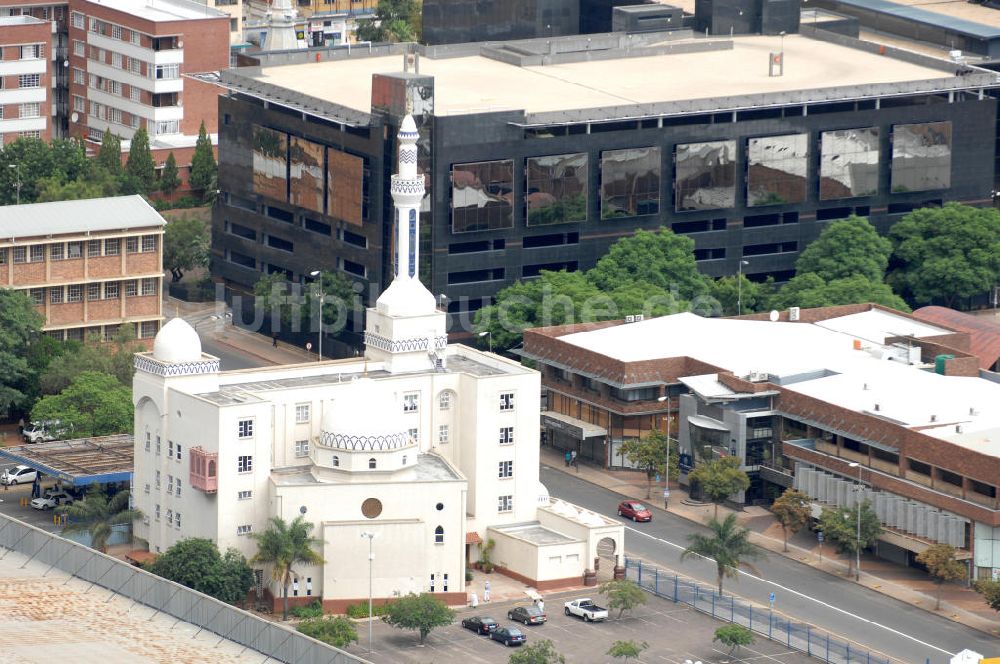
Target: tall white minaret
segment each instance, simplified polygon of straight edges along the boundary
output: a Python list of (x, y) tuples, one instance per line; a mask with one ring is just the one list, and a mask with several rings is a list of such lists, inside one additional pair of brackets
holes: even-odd
[(390, 191), (394, 204), (394, 278), (390, 285), (379, 297), (375, 306), (368, 309), (365, 335), (366, 357), (373, 361), (383, 361), (390, 372), (425, 370), (433, 367), (436, 360), (442, 358), (447, 342), (445, 312), (437, 310), (435, 297), (421, 282), (419, 276), (420, 206), (425, 192), (424, 177), (417, 170), (417, 142), (419, 134), (412, 116), (408, 113), (401, 123), (398, 135), (398, 172), (391, 177)]
[(268, 32), (265, 47), (267, 51), (291, 50), (299, 48), (295, 28), (296, 10), (292, 7), (291, 0), (274, 0), (269, 11)]

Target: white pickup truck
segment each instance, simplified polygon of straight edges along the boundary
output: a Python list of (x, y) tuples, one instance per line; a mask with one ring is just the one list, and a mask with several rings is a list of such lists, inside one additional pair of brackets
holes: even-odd
[(580, 617), (586, 622), (599, 621), (605, 621), (608, 617), (608, 611), (604, 608), (597, 605), (589, 598), (583, 598), (581, 599), (573, 600), (565, 603), (564, 608), (566, 616), (573, 615)]

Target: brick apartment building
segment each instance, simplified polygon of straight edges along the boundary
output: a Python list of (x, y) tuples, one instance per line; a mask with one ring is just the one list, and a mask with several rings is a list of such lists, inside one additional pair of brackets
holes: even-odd
[(943, 541), (958, 548), (960, 559), (969, 560), (970, 578), (987, 578), (1000, 568), (1000, 415), (995, 408), (1000, 392), (998, 375), (980, 368), (994, 365), (996, 348), (966, 331), (871, 304), (807, 310), (793, 309), (769, 320), (768, 313), (735, 319), (711, 319), (682, 314), (624, 324), (620, 321), (534, 329), (525, 332), (524, 355), (538, 363), (550, 407), (541, 420), (547, 443), (607, 466), (629, 466), (617, 451), (622, 442), (654, 428), (665, 429), (668, 404), (681, 454), (681, 484), (687, 484), (686, 471), (705, 458), (738, 455), (751, 478), (750, 490), (732, 498), (737, 502), (768, 503), (786, 487), (797, 487), (815, 500), (815, 514), (822, 505), (854, 505), (857, 500), (869, 500), (886, 529), (875, 548), (879, 556), (907, 565), (930, 544)]
[(43, 331), (56, 338), (81, 340), (92, 335), (107, 340), (115, 336), (123, 325), (133, 325), (136, 337), (151, 343), (162, 322), (162, 250), (163, 218), (138, 195), (121, 197), (54, 202), (0, 207), (0, 287), (26, 291), (44, 318)]
[(17, 16), (0, 15), (0, 114), (0, 136), (4, 145), (20, 137), (31, 137), (48, 140), (52, 137), (56, 114), (55, 91), (52, 79), (57, 51), (53, 44), (54, 22), (29, 15)]

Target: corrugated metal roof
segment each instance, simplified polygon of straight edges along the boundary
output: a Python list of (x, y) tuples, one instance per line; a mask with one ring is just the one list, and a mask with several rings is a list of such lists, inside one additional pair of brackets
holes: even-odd
[(0, 238), (5, 239), (99, 231), (109, 231), (166, 225), (164, 219), (140, 195), (126, 196), (2, 206), (0, 210)]
[(995, 27), (911, 6), (900, 5), (886, 0), (838, 0), (843, 4), (893, 16), (906, 20), (985, 39), (992, 39), (1000, 37), (1000, 31)]
[(1000, 360), (1000, 323), (991, 316), (977, 316), (940, 306), (926, 306), (914, 311), (913, 316), (921, 320), (955, 329), (970, 334), (970, 352), (978, 358), (980, 369), (989, 369)]

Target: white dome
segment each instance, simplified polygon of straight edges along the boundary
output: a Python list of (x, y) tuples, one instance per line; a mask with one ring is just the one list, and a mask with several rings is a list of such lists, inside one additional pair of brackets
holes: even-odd
[(174, 318), (164, 325), (155, 337), (153, 349), (154, 358), (163, 362), (180, 363), (195, 362), (201, 360), (202, 354), (202, 348), (200, 339), (197, 333), (187, 322), (180, 318)]
[(351, 437), (392, 437), (406, 434), (408, 428), (403, 420), (402, 403), (395, 402), (390, 386), (386, 384), (380, 385), (370, 378), (364, 377), (352, 381), (336, 391), (332, 405), (325, 413), (321, 423), (321, 431), (326, 434)]
[(542, 506), (547, 506), (551, 504), (551, 500), (549, 492), (547, 488), (543, 483), (539, 481), (537, 485), (538, 504)]

